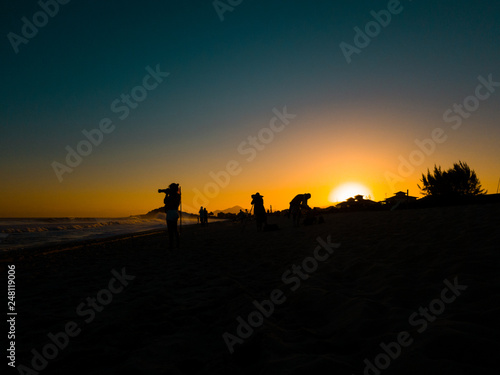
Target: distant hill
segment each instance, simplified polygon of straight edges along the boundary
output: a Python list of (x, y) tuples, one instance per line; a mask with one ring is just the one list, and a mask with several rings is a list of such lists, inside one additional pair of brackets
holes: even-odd
[[(163, 206), (158, 208), (150, 211), (146, 214), (140, 215), (134, 215), (132, 216), (147, 218), (147, 219), (152, 218), (157, 218), (157, 215), (162, 214), (160, 215), (165, 215), (165, 211)], [(243, 207), (237, 205), (227, 209), (223, 210), (219, 210), (213, 211), (215, 217), (218, 213), (231, 214), (238, 214), (240, 210), (240, 209), (244, 211), (245, 211)], [(196, 218), (199, 216), (196, 214), (182, 212), (182, 216), (185, 217), (191, 217)]]
[(227, 214), (227, 213), (238, 214), (240, 211), (241, 210), (245, 211), (246, 210), (242, 207), (238, 205), (228, 208), (224, 210), (217, 210), (213, 211), (214, 215), (217, 216), (217, 214), (221, 212)]
[[(165, 208), (163, 207), (159, 207), (161, 208), (158, 208), (148, 212), (148, 213), (143, 215), (139, 215), (137, 216), (148, 218), (154, 218), (159, 214), (165, 214)], [(197, 217), (198, 215), (182, 212), (183, 217), (189, 217), (187, 216)]]

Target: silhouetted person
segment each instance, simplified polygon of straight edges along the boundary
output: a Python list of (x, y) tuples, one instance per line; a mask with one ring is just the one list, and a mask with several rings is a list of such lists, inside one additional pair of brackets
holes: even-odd
[(257, 193), (251, 196), (252, 200), (251, 204), (253, 205), (254, 209), (254, 213), (256, 221), (257, 228), (259, 231), (262, 230), (262, 226), (267, 222), (267, 217), (265, 207), (264, 209), (263, 197), (257, 191)]
[(240, 209), (239, 213), (237, 215), (238, 220), (242, 223), (244, 222), (246, 216), (245, 211), (244, 213), (242, 209)]
[(241, 231), (243, 232), (246, 226), (246, 225), (248, 218), (248, 210), (247, 210), (244, 212), (241, 208), (239, 212), (237, 215), (237, 217), (241, 224)]
[(199, 212), (199, 222), (203, 227), (204, 223), (204, 210), (203, 206), (201, 206)]
[(310, 210), (310, 208), (307, 203), (307, 199), (311, 198), (311, 194), (307, 193), (305, 194), (300, 194), (294, 197), (290, 203), (289, 213), (292, 217), (294, 226), (299, 226), (300, 222), (301, 215), (302, 209), (306, 209)]
[(203, 208), (203, 216), (204, 224), (208, 224), (208, 212), (206, 208)]
[(174, 237), (176, 242), (176, 247), (179, 248), (179, 233), (177, 227), (177, 221), (179, 217), (178, 209), (180, 202), (179, 185), (174, 183), (170, 184), (168, 189), (160, 190), (158, 191), (166, 194), (164, 199), (166, 218), (167, 227), (169, 239), (169, 248), (172, 249), (173, 247)]

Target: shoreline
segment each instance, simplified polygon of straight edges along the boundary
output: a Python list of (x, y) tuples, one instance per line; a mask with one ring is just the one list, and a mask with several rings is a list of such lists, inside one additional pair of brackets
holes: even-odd
[[(167, 228), (165, 224), (164, 229), (152, 229), (129, 233), (118, 234), (100, 238), (76, 240), (70, 240), (58, 243), (51, 243), (39, 246), (35, 245), (22, 248), (0, 251), (0, 263), (5, 256), (10, 256), (9, 259), (21, 259), (27, 256), (50, 254), (92, 246), (96, 246), (108, 244), (114, 242), (126, 241), (145, 236), (160, 235), (167, 233)], [(426, 207), (427, 206), (407, 207), (395, 211), (385, 210), (372, 210), (368, 209), (362, 210), (355, 209), (349, 210), (339, 210), (335, 212), (328, 212), (320, 213), (316, 216), (322, 216), (326, 218), (349, 217), (352, 215), (383, 215), (390, 212), (393, 215), (406, 212), (427, 212), (431, 210), (455, 209), (456, 210), (465, 209), (468, 207), (474, 207), (478, 208), (486, 206), (495, 206), (500, 207), (500, 201), (495, 200), (493, 201), (481, 201), (470, 204), (460, 204)], [(227, 219), (216, 219), (208, 223), (210, 227), (224, 223), (232, 225), (241, 225), (238, 219), (234, 221)], [(182, 233), (189, 233), (197, 228), (201, 229), (206, 228), (197, 223), (182, 226)], [(289, 220), (284, 215), (268, 214), (268, 221), (280, 221)], [(253, 226), (254, 222), (253, 219), (246, 221), (246, 226)], [(305, 226), (301, 224), (301, 228), (313, 227), (317, 225)], [(12, 256), (15, 252), (18, 256)]]
[[(5, 261), (4, 257), (10, 260), (9, 261), (22, 259), (26, 257), (50, 254), (78, 249), (88, 247), (103, 245), (115, 242), (125, 241), (140, 237), (165, 234), (167, 230), (166, 224), (164, 229), (152, 229), (129, 233), (115, 235), (111, 235), (108, 237), (96, 238), (92, 239), (72, 240), (38, 246), (31, 246), (22, 248), (6, 250), (0, 252), (0, 263)], [(192, 227), (200, 226), (198, 224), (190, 224), (182, 226), (182, 233), (188, 233), (194, 229)], [(215, 225), (224, 220), (209, 222), (209, 225)]]

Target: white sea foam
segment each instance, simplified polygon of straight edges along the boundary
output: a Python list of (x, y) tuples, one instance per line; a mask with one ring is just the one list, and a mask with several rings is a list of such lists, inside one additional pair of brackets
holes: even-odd
[[(114, 218), (12, 218), (0, 219), (0, 251), (14, 250), (19, 249), (60, 243), (102, 238), (156, 229), (166, 229), (165, 214), (161, 213), (155, 217), (149, 218), (140, 217)], [(188, 225), (196, 223), (196, 219), (189, 217), (183, 219), (182, 225)]]

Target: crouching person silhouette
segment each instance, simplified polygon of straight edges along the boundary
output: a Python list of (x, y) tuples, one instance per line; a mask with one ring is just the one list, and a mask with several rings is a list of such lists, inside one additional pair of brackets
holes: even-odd
[(173, 248), (174, 238), (178, 249), (180, 245), (179, 234), (177, 226), (177, 221), (179, 218), (179, 214), (178, 209), (180, 202), (179, 184), (171, 183), (167, 189), (159, 189), (158, 192), (160, 193), (162, 192), (166, 194), (164, 199), (166, 218), (167, 227), (169, 240), (169, 248), (172, 249)]
[(311, 194), (307, 193), (305, 194), (300, 194), (296, 195), (290, 203), (289, 213), (292, 217), (293, 221), (293, 226), (299, 226), (303, 208), (304, 210), (311, 210), (307, 203), (308, 199), (311, 199)]

